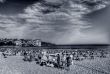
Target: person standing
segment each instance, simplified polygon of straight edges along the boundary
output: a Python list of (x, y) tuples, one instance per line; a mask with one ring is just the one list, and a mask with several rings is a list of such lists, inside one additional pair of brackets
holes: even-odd
[(70, 57), (71, 60), (69, 61), (71, 61), (71, 65), (73, 65), (73, 54), (71, 54)]
[(60, 67), (60, 56), (61, 55), (57, 54), (57, 65), (59, 69)]
[(63, 54), (62, 61), (63, 68), (65, 69), (66, 65), (66, 54)]
[(23, 54), (24, 58), (24, 59), (22, 60), (27, 61), (27, 52), (25, 50)]
[(70, 70), (71, 60), (71, 58), (69, 54), (67, 54), (66, 60), (66, 64), (67, 70)]

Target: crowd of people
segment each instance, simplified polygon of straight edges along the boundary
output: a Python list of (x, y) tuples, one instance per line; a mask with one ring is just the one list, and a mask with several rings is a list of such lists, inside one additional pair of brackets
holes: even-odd
[[(8, 57), (6, 56), (15, 56), (19, 54), (19, 56), (23, 56), (23, 60), (26, 62), (30, 62), (34, 61), (41, 66), (53, 67), (56, 68), (61, 69), (70, 70), (70, 66), (73, 65), (74, 61), (81, 61), (87, 59), (94, 59), (98, 57), (99, 59), (99, 57), (102, 58), (106, 58), (108, 54), (108, 53), (102, 50), (99, 51), (95, 50), (96, 51), (90, 50), (84, 50), (86, 51), (82, 50), (84, 51), (78, 50), (76, 50), (68, 52), (63, 52), (65, 51), (61, 52), (53, 53), (49, 53), (48, 50), (43, 49), (38, 51), (32, 50), (26, 50), (14, 51), (12, 51), (16, 49), (10, 50), (12, 49), (8, 50), (10, 49), (3, 51), (2, 53), (5, 59), (6, 58)], [(56, 50), (50, 50), (54, 52)]]
[(28, 52), (24, 51), (23, 57), (24, 56), (23, 60), (25, 61), (29, 61), (29, 62), (33, 60), (37, 62), (35, 63), (40, 65), (41, 66), (55, 67), (56, 68), (69, 70), (69, 68), (72, 63), (72, 56), (71, 58), (70, 54), (66, 53), (61, 53), (49, 54), (45, 51), (40, 52), (38, 53), (32, 52)]
[(98, 57), (102, 58), (106, 58), (107, 56), (107, 52), (101, 51), (76, 51), (68, 53), (69, 52), (63, 52), (57, 53), (51, 54), (53, 53), (49, 53), (45, 50), (41, 50), (43, 51), (37, 52), (30, 51), (28, 52), (24, 51), (23, 53), (24, 59), (22, 60), (27, 61), (33, 61), (33, 60), (37, 62), (35, 63), (41, 65), (39, 66), (44, 66), (55, 67), (56, 68), (69, 70), (69, 68), (74, 62), (75, 61), (80, 61), (86, 59), (94, 59)]

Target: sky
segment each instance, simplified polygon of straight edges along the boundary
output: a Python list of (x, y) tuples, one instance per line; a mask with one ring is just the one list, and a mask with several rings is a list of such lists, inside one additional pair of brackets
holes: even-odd
[[(109, 20), (107, 22), (105, 27), (104, 24), (105, 21), (101, 22), (104, 18), (103, 17), (105, 16), (105, 12), (104, 11), (108, 12), (108, 13), (105, 18), (108, 17), (109, 13), (110, 12), (106, 10), (102, 10), (102, 8), (107, 6), (103, 4), (100, 5), (96, 8), (92, 9), (88, 8), (83, 4), (77, 4), (72, 0), (0, 0), (0, 38), (13, 38), (36, 39), (40, 39), (43, 41), (49, 42), (57, 44), (108, 44), (109, 42)], [(100, 12), (94, 13), (92, 12), (96, 10), (99, 11), (100, 8), (102, 11), (102, 13)], [(95, 15), (98, 14), (100, 15)]]

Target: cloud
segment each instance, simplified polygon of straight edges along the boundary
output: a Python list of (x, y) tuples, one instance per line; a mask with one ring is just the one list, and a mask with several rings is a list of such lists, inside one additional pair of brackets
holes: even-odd
[[(73, 2), (68, 2), (70, 3), (66, 3), (60, 7), (56, 9), (52, 8), (54, 7), (42, 5), (42, 3), (36, 3), (30, 6), (25, 9), (25, 13), (18, 16), (25, 19), (26, 19), (26, 23), (28, 23), (28, 30), (26, 30), (27, 33), (25, 37), (28, 37), (26, 36), (33, 38), (31, 37), (36, 38), (34, 37), (40, 38), (45, 41), (51, 42), (59, 44), (64, 44), (81, 43), (108, 43), (108, 39), (106, 34), (97, 33), (97, 31), (94, 32), (90, 31), (87, 33), (88, 32), (83, 32), (83, 30), (90, 29), (92, 29), (92, 24), (87, 21), (84, 20), (84, 14), (88, 14), (89, 11), (90, 13), (90, 9), (87, 8), (83, 5), (74, 4)], [(42, 12), (47, 10), (50, 11), (52, 11), (49, 9), (53, 9), (53, 12), (46, 13)]]
[[(69, 7), (68, 10), (65, 8), (65, 4), (64, 6), (61, 7), (63, 8), (58, 9), (54, 12), (46, 14), (43, 13), (43, 11), (48, 9), (48, 11), (50, 7), (46, 7), (45, 5), (45, 7), (40, 3), (37, 3), (33, 4), (34, 5), (28, 7), (28, 8), (25, 9), (25, 13), (23, 14), (18, 15), (22, 18), (26, 19), (27, 24), (28, 23), (32, 23), (41, 24), (49, 25), (56, 24), (56, 25), (59, 23), (55, 24), (57, 23), (55, 22), (59, 22), (61, 26), (62, 24), (65, 25), (67, 24), (68, 26), (69, 24), (72, 25), (81, 24), (79, 25), (84, 24), (85, 24), (85, 22), (81, 20), (82, 16), (82, 12), (84, 11), (79, 12), (71, 9), (78, 9), (76, 8), (72, 7), (74, 8)], [(62, 23), (66, 21), (68, 23), (64, 24), (66, 23)]]
[[(71, 4), (70, 7), (66, 7), (66, 5), (64, 5), (60, 8), (56, 9), (55, 10), (54, 12), (50, 12), (45, 14), (44, 12), (43, 14), (43, 11), (51, 8), (51, 9), (53, 8), (54, 10), (54, 8), (49, 6), (50, 7), (42, 5), (42, 3), (36, 3), (30, 6), (25, 9), (25, 13), (23, 14), (19, 14), (19, 17), (26, 20), (27, 26), (28, 24), (28, 29), (25, 31), (28, 32), (24, 34), (27, 36), (24, 36), (30, 38), (35, 37), (36, 37), (40, 38), (45, 41), (53, 42), (58, 43), (55, 40), (59, 39), (58, 38), (62, 40), (64, 34), (66, 38), (67, 36), (67, 39), (65, 39), (65, 43), (68, 39), (68, 37), (67, 33), (71, 31), (75, 36), (76, 34), (82, 32), (80, 31), (87, 28), (91, 28), (91, 27), (88, 22), (82, 20), (83, 18), (83, 16), (81, 15), (85, 14), (86, 8), (85, 11), (81, 7), (77, 7), (76, 9), (76, 5), (74, 8)], [(76, 10), (81, 10), (82, 9), (82, 11), (78, 11)]]
[[(60, 2), (61, 5), (59, 5), (58, 0), (53, 1), (47, 0), (48, 2), (46, 3), (38, 2), (31, 5), (27, 7), (24, 11), (24, 13), (21, 13), (17, 15), (8, 16), (4, 15), (0, 15), (0, 33), (1, 37), (16, 38), (36, 38), (40, 39), (44, 41), (50, 42), (58, 44), (62, 44), (83, 43), (106, 43), (108, 39), (106, 34), (97, 33), (97, 31), (91, 32), (93, 31), (85, 32), (84, 32), (85, 30), (92, 29), (93, 26), (89, 22), (84, 20), (84, 14), (88, 14), (89, 11), (90, 13), (90, 9), (88, 9), (85, 5), (81, 4), (77, 4), (75, 3), (71, 0), (66, 2), (67, 3), (62, 3), (63, 1)], [(57, 6), (58, 4), (58, 8)]]
[(20, 26), (22, 22), (17, 22), (20, 20), (15, 16), (10, 16), (0, 15), (0, 38), (22, 38), (23, 37), (24, 31), (26, 27), (27, 26), (21, 25), (23, 26)]

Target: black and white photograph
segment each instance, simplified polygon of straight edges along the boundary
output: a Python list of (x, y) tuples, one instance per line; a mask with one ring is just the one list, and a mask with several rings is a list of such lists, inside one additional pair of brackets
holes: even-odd
[(110, 74), (110, 0), (0, 0), (0, 74)]

